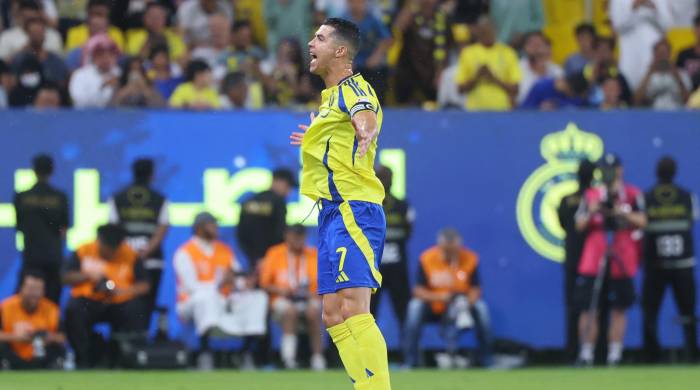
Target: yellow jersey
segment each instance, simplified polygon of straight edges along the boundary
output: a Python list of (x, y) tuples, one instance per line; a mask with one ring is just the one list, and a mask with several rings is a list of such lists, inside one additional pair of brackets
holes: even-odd
[(381, 130), (383, 115), (379, 102), (373, 89), (359, 73), (343, 79), (338, 85), (322, 90), (322, 101), (318, 114), (306, 132), (301, 145), (302, 165), (301, 193), (316, 201), (320, 199), (335, 201), (363, 201), (381, 204), (384, 198), (384, 188), (374, 173), (374, 164), (377, 148), (377, 138), (371, 143), (366, 154), (361, 158), (357, 155), (358, 143), (351, 120), (352, 115), (364, 110), (372, 110), (377, 114), (377, 129)]

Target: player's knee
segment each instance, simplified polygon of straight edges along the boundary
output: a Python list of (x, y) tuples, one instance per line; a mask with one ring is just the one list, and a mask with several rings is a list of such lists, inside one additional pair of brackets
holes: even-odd
[(322, 314), (322, 319), (325, 326), (329, 328), (333, 326), (338, 325), (344, 322), (344, 319), (342, 315), (338, 310), (334, 310), (328, 309), (324, 307)]

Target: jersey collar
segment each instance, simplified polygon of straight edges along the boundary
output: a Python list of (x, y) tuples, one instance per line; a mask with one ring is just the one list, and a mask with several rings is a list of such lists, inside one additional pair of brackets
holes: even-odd
[(345, 82), (346, 81), (354, 77), (359, 75), (361, 73), (355, 73), (355, 74), (348, 76), (340, 80), (337, 84), (338, 86)]

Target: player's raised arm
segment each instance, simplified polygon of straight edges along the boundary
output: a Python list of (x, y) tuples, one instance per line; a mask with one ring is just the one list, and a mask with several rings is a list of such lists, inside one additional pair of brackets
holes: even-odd
[(314, 121), (315, 115), (312, 111), (310, 114), (310, 121), (309, 125), (299, 124), (298, 127), (301, 131), (302, 132), (292, 132), (292, 133), (289, 138), (290, 138), (290, 143), (291, 145), (300, 146), (303, 140), (304, 135), (305, 133), (308, 129), (311, 123)]
[(369, 147), (377, 136), (379, 131), (377, 121), (377, 115), (372, 109), (363, 109), (356, 112), (351, 118), (353, 127), (355, 128), (356, 136), (358, 143), (358, 157), (361, 158), (365, 155)]

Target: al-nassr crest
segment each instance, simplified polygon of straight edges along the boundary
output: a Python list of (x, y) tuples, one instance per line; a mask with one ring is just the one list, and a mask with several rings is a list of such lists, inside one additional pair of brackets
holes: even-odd
[(546, 163), (535, 170), (527, 179), (520, 190), (517, 200), (516, 213), (519, 230), (528, 244), (538, 253), (548, 259), (559, 262), (564, 260), (564, 250), (562, 244), (564, 232), (559, 223), (557, 213), (560, 202), (563, 197), (576, 191), (578, 187), (576, 176), (579, 162), (583, 157), (595, 162), (604, 154), (603, 140), (595, 134), (583, 131), (573, 123), (569, 123), (564, 130), (548, 134), (542, 140), (540, 144), (540, 152)]

